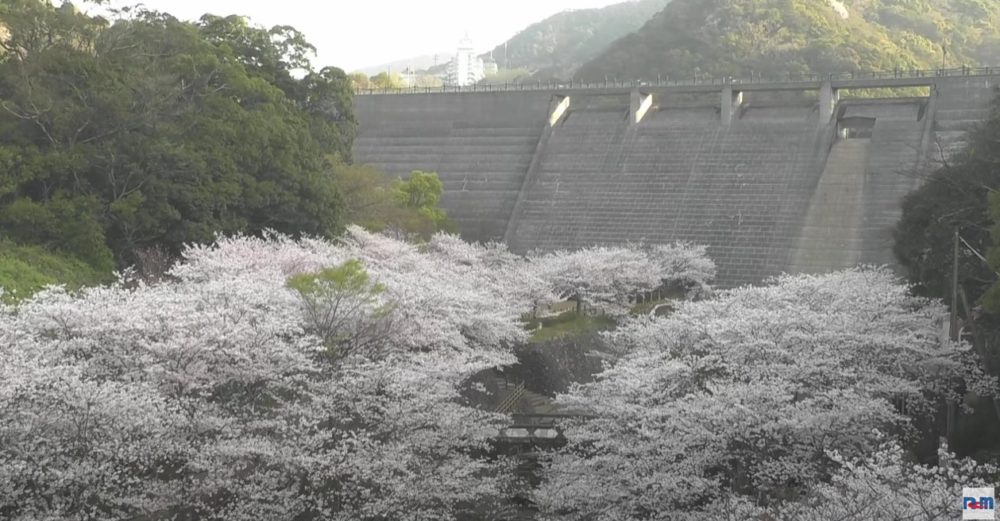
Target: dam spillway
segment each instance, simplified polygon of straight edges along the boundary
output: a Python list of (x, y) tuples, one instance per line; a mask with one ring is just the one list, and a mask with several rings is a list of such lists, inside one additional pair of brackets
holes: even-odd
[[(893, 264), (891, 231), (899, 217), (902, 198), (919, 185), (920, 173), (959, 148), (964, 130), (983, 118), (1000, 79), (1000, 69), (981, 73), (933, 74), (901, 78), (880, 78), (770, 83), (608, 87), (578, 86), (517, 90), (356, 96), (354, 104), (360, 127), (354, 150), (356, 162), (376, 165), (392, 177), (406, 177), (412, 170), (437, 171), (445, 187), (441, 203), (466, 239), (479, 241), (504, 240), (515, 251), (570, 249), (599, 244), (689, 242), (704, 244), (719, 267), (718, 285), (728, 287), (757, 282), (783, 272), (824, 272), (866, 263)], [(928, 96), (894, 96), (839, 99), (847, 89), (890, 89), (926, 86)]]

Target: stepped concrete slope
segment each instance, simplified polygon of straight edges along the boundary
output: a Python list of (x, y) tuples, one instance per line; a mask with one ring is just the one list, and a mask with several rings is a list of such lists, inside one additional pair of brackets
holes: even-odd
[(406, 177), (414, 170), (438, 172), (445, 188), (441, 203), (464, 236), (478, 240), (501, 240), (514, 204), (545, 124), (551, 95), (547, 93), (518, 93), (444, 96), (435, 94), (396, 96), (358, 96), (354, 102), (361, 121), (361, 130), (354, 144), (354, 155), (358, 161), (378, 167), (392, 177)]
[(856, 264), (861, 258), (860, 229), (863, 220), (864, 200), (864, 181), (869, 150), (870, 139), (845, 139), (835, 143), (829, 155), (818, 185), (813, 194), (795, 253), (794, 260), (788, 271), (806, 273), (821, 273)]
[(879, 265), (896, 263), (892, 252), (893, 242), (893, 230), (901, 215), (901, 202), (905, 196), (919, 186), (922, 176), (926, 174), (926, 160), (929, 142), (931, 138), (934, 103), (932, 99), (915, 101), (905, 100), (898, 104), (890, 100), (879, 103), (850, 107), (856, 114), (875, 119), (864, 172), (864, 202), (862, 211), (863, 225), (860, 237), (861, 252), (856, 262)]
[[(705, 244), (718, 266), (720, 287), (754, 283), (783, 272), (824, 272), (863, 263), (892, 264), (892, 229), (899, 217), (901, 200), (921, 182), (920, 174), (951, 157), (961, 146), (965, 129), (983, 119), (996, 86), (1000, 84), (1000, 71), (949, 71), (882, 77), (819, 78), (792, 82), (613, 86), (576, 85), (497, 92), (464, 92), (359, 96), (354, 100), (361, 128), (355, 146), (355, 160), (381, 167), (392, 176), (405, 176), (414, 169), (438, 171), (445, 185), (443, 205), (468, 240), (506, 240), (515, 251), (569, 249), (598, 244), (688, 241)], [(843, 89), (868, 89), (927, 86), (930, 95), (904, 98), (887, 89), (885, 99), (839, 99)]]
[(818, 174), (815, 168), (818, 135), (814, 109), (805, 106), (794, 112), (749, 114), (725, 129), (711, 112), (692, 110), (660, 110), (648, 116), (641, 125), (629, 126), (625, 112), (593, 114), (571, 113), (564, 123), (553, 130), (536, 182), (526, 188), (526, 201), (517, 220), (517, 230), (510, 242), (515, 250), (574, 248), (580, 245), (638, 241), (658, 243), (682, 240), (709, 245), (709, 254), (720, 266), (720, 279), (732, 282), (758, 280), (783, 271)]

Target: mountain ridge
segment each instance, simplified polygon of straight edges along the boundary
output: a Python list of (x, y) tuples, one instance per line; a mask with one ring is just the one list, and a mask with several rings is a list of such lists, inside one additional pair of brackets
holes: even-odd
[(886, 70), (986, 64), (990, 57), (1000, 53), (1000, 3), (980, 0), (685, 0), (674, 0), (636, 31), (617, 40), (596, 57), (579, 68), (575, 79), (595, 81), (606, 78), (689, 78), (701, 75), (718, 76), (741, 76), (816, 72), (829, 73), (865, 70)]
[(637, 30), (672, 0), (632, 0), (599, 8), (563, 11), (530, 25), (482, 56), (492, 56), (500, 68), (508, 70), (523, 69), (535, 80), (567, 80), (572, 78), (578, 68), (598, 55), (614, 41)]

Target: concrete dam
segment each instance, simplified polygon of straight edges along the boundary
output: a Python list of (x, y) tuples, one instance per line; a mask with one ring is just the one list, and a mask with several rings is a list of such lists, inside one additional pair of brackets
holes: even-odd
[[(987, 116), (989, 103), (1000, 84), (1000, 69), (967, 70), (808, 79), (794, 81), (651, 85), (574, 85), (477, 91), (356, 95), (355, 108), (360, 126), (354, 149), (356, 162), (374, 165), (393, 177), (406, 177), (412, 170), (437, 171), (446, 189), (441, 203), (467, 240), (504, 241), (515, 251), (570, 249), (600, 244), (688, 242), (705, 244), (719, 268), (718, 286), (731, 287), (756, 282), (784, 272), (819, 273), (865, 264), (893, 264), (892, 229), (901, 215), (900, 201), (921, 182), (921, 176), (961, 147), (964, 131)], [(897, 92), (921, 92), (918, 96), (897, 96)], [(865, 97), (851, 96), (863, 88)]]

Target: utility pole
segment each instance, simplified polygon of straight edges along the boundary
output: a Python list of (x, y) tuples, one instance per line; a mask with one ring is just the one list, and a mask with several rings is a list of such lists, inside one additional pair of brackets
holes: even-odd
[[(959, 290), (958, 278), (959, 274), (959, 243), (960, 239), (957, 227), (953, 234), (953, 265), (951, 281), (951, 306), (949, 334), (950, 338), (953, 342), (959, 340), (958, 308)], [(946, 436), (950, 451), (951, 443), (954, 438), (954, 434), (956, 426), (956, 405), (954, 401), (950, 399), (947, 401)]]
[(958, 312), (959, 286), (958, 282), (959, 272), (959, 246), (960, 236), (956, 228), (953, 235), (953, 267), (951, 281), (951, 303), (950, 326), (950, 337), (952, 341), (959, 341)]

